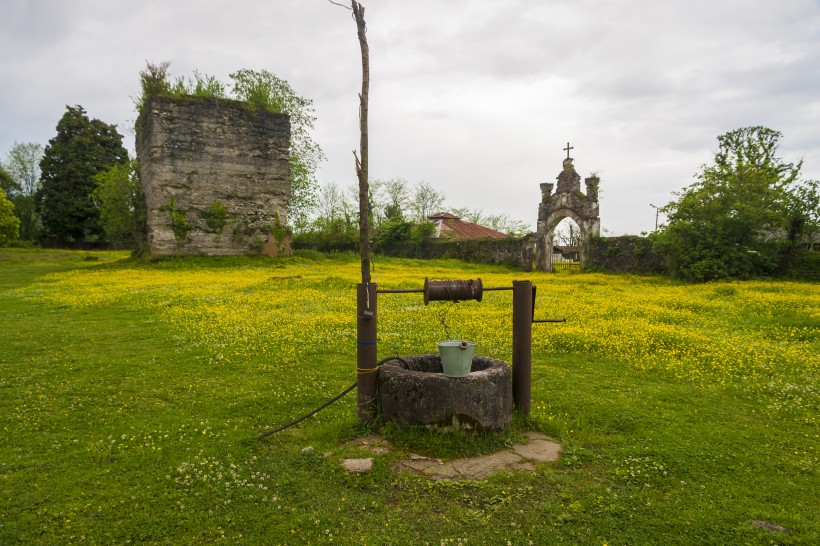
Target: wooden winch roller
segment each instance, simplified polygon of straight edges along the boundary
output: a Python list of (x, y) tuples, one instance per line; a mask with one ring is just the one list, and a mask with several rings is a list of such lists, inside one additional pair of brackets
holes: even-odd
[(472, 300), (481, 301), (483, 294), (483, 287), (481, 279), (469, 280), (436, 280), (432, 281), (425, 277), (423, 292), (424, 305), (426, 305), (431, 301), (450, 301), (455, 302), (459, 301)]

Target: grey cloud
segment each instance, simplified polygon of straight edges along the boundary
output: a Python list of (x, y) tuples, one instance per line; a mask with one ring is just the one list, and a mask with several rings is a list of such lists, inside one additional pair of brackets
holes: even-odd
[[(605, 1), (365, 0), (371, 56), (371, 170), (375, 177), (431, 181), (452, 198), (452, 205), (477, 207), (531, 221), (537, 213), (538, 183), (554, 179), (560, 169), (565, 141), (573, 141), (580, 173), (599, 169), (604, 179), (603, 224), (618, 232), (637, 232), (654, 225), (651, 211), (631, 210), (620, 196), (635, 190), (655, 203), (687, 184), (702, 163), (708, 161), (718, 133), (741, 126), (761, 123), (784, 132), (784, 156), (806, 156), (806, 176), (820, 178), (820, 101), (820, 34), (820, 5), (801, 0), (749, 3), (735, 0)], [(171, 60), (173, 73), (189, 75), (195, 68), (223, 79), (237, 68), (267, 69), (290, 81), (299, 94), (314, 99), (318, 117), (316, 137), (329, 158), (320, 175), (343, 186), (353, 182), (351, 150), (358, 144), (359, 48), (350, 12), (322, 0), (233, 1), (228, 4), (210, 0), (75, 0), (6, 0), (0, 3), (0, 47), (14, 53), (0, 58), (0, 72), (5, 77), (0, 104), (0, 158), (15, 140), (47, 142), (66, 104), (82, 104), (91, 115), (125, 128), (134, 115), (129, 97), (138, 94), (138, 73), (147, 61)]]

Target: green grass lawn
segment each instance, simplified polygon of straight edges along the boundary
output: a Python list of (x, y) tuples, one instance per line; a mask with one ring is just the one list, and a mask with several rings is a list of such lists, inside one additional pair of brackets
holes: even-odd
[[(355, 289), (359, 265), (356, 257), (234, 258), (184, 258), (142, 264), (116, 252), (0, 250), (0, 544), (178, 544), (218, 542), (249, 544), (820, 544), (819, 416), (820, 288), (817, 284), (764, 281), (685, 285), (662, 278), (595, 274), (551, 275), (450, 261), (375, 259), (374, 279), (384, 288), (417, 288), (429, 278), (482, 278), (485, 286), (509, 285), (512, 279), (530, 279), (539, 287), (535, 318), (566, 316), (568, 323), (534, 325), (532, 413), (501, 434), (382, 428), (396, 450), (376, 458), (373, 472), (351, 476), (340, 467), (340, 459), (370, 455), (346, 441), (374, 430), (356, 421), (355, 392), (297, 426), (258, 442), (253, 437), (313, 409), (355, 381)], [(432, 352), (442, 335), (441, 314), (455, 334), (478, 342), (477, 353), (511, 361), (510, 293), (487, 292), (483, 302), (423, 305), (420, 294), (380, 296), (379, 357)], [(480, 482), (431, 481), (415, 475), (394, 472), (391, 467), (410, 452), (449, 458), (489, 452), (519, 440), (525, 430), (545, 431), (565, 447), (559, 462), (539, 464), (535, 473), (500, 473)], [(789, 529), (780, 533), (751, 524), (760, 520)]]

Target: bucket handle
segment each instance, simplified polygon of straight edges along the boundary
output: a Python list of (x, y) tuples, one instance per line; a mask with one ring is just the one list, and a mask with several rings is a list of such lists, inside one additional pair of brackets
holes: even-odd
[(458, 348), (463, 351), (464, 349), (465, 351), (468, 347), (468, 343), (466, 341), (462, 340), (459, 345)]

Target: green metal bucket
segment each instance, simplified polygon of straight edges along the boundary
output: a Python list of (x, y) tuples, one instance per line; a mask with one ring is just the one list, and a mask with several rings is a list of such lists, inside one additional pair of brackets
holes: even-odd
[(476, 344), (472, 342), (450, 340), (438, 343), (439, 350), (444, 374), (449, 377), (465, 377), (470, 373)]

